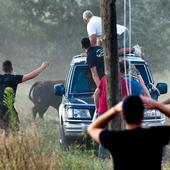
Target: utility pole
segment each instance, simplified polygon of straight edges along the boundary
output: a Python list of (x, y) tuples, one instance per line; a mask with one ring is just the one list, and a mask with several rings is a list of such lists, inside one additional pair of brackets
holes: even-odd
[[(107, 80), (107, 94), (108, 108), (110, 108), (116, 104), (120, 101), (120, 91), (119, 72), (119, 60), (117, 52), (117, 29), (116, 25), (117, 21), (116, 16), (116, 0), (101, 0), (101, 8), (102, 28), (103, 35), (104, 53), (105, 73)], [(121, 125), (120, 117), (118, 114), (109, 125), (110, 130), (111, 129), (120, 129)]]

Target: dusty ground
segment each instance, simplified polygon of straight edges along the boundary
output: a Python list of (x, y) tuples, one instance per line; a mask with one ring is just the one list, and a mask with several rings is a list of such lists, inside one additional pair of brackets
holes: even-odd
[[(18, 92), (16, 96), (16, 109), (18, 110), (20, 119), (22, 120), (23, 117), (29, 117), (31, 121), (32, 114), (31, 116), (31, 110), (32, 106), (33, 106), (31, 102), (28, 98), (29, 90), (33, 83), (32, 81), (28, 83), (24, 83), (18, 86)], [(166, 154), (164, 158), (163, 159), (163, 170), (170, 170), (170, 145), (168, 145), (166, 149)], [(50, 107), (46, 113), (44, 118), (46, 119), (44, 120), (49, 120), (49, 118), (52, 122), (56, 122), (57, 120), (57, 113), (55, 109)], [(158, 75), (154, 75), (155, 80), (156, 84), (158, 82), (165, 82), (169, 84), (169, 88), (170, 86), (170, 79), (169, 82), (167, 78), (168, 76), (168, 72), (164, 72), (163, 75), (165, 76)], [(170, 97), (170, 92), (167, 93), (169, 94), (163, 95), (160, 97), (160, 101), (161, 101), (169, 97)], [(166, 124), (169, 124), (170, 126), (170, 120), (167, 119)]]
[[(15, 106), (19, 114), (19, 115), (21, 119), (23, 114), (25, 118), (25, 116), (28, 117), (30, 117), (31, 120), (32, 116), (32, 110), (31, 110), (33, 106), (33, 103), (29, 100), (28, 95), (29, 97), (29, 91), (31, 87), (31, 86), (34, 82), (33, 81), (28, 83), (23, 83), (18, 86), (18, 88), (16, 96)], [(57, 118), (57, 113), (55, 109), (51, 107), (49, 107), (49, 108), (45, 114), (44, 117), (45, 120), (54, 118), (54, 113), (56, 116), (56, 120)]]

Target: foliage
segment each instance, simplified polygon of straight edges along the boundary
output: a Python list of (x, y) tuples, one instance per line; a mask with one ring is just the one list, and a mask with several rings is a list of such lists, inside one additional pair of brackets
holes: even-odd
[[(161, 1), (157, 0), (152, 1), (148, 0), (141, 1), (135, 0), (130, 2), (132, 2), (132, 44), (140, 44), (144, 49), (146, 57), (146, 59), (151, 65), (153, 70), (158, 72), (164, 68), (169, 66), (169, 58), (168, 56), (170, 52), (169, 44), (170, 42), (169, 38), (170, 32), (169, 30), (170, 24), (168, 17), (170, 14), (170, 3), (166, 0)], [(122, 1), (118, 1), (118, 21), (122, 23), (123, 23), (123, 16), (120, 12), (120, 8), (123, 9), (123, 3)], [(127, 26), (129, 21), (127, 16)], [(127, 5), (127, 10), (128, 8), (128, 3)]]
[(8, 110), (7, 111), (7, 115), (8, 119), (7, 117), (9, 124), (9, 126), (12, 131), (12, 132), (16, 132), (17, 124), (16, 119), (17, 121), (16, 114), (14, 107), (14, 103), (15, 95), (13, 89), (10, 87), (6, 87), (4, 91), (4, 105), (6, 106)]
[[(55, 170), (53, 169), (60, 170), (83, 170), (87, 169), (92, 170), (100, 170), (101, 168), (101, 163), (90, 150), (82, 150), (81, 146), (76, 146), (69, 152), (64, 152), (60, 150), (59, 146), (57, 129), (53, 127), (51, 123), (43, 124), (46, 122), (37, 122), (31, 126), (27, 124), (27, 126), (23, 128), (18, 135), (14, 136), (10, 136), (4, 140), (0, 140), (0, 169), (6, 170), (10, 169), (35, 170), (39, 169), (44, 170)], [(111, 165), (110, 161), (108, 160), (102, 163), (102, 165), (108, 169)]]
[[(18, 65), (23, 65), (23, 70), (35, 62), (38, 62), (47, 56), (50, 63), (52, 63), (51, 68), (51, 75), (55, 75), (56, 70), (55, 63), (66, 63), (65, 68), (67, 64), (73, 56), (81, 52), (80, 42), (81, 38), (87, 36), (86, 26), (83, 22), (82, 18), (82, 14), (85, 9), (91, 9), (95, 15), (100, 15), (100, 0), (47, 0), (0, 0), (0, 13), (1, 17), (0, 22), (0, 32), (1, 36), (0, 41), (0, 55), (11, 59), (15, 58)], [(164, 64), (164, 68), (168, 68), (170, 62), (168, 58), (168, 55), (170, 51), (169, 44), (169, 35), (170, 33), (169, 28), (170, 24), (169, 19), (169, 13), (170, 3), (167, 3), (167, 0), (153, 0), (155, 1), (146, 0), (142, 1), (134, 0), (132, 2), (132, 45), (138, 44), (143, 47), (146, 55), (146, 59), (152, 66), (153, 70), (159, 72)], [(119, 1), (116, 1), (117, 9), (117, 21), (119, 24), (123, 24), (124, 9), (123, 0)], [(128, 24), (128, 15), (127, 17), (127, 26)], [(160, 65), (157, 63), (163, 63)], [(128, 3), (127, 8), (128, 10)]]
[[(106, 169), (110, 170), (114, 168), (112, 168), (112, 160), (110, 159), (102, 161), (95, 156), (93, 150), (88, 149), (79, 145), (74, 145), (71, 147), (69, 152), (64, 152), (60, 149), (59, 142), (59, 137), (58, 130), (55, 123), (48, 120), (44, 121), (40, 121), (34, 122), (31, 126), (29, 121), (30, 116), (28, 113), (23, 119), (26, 120), (22, 124), (20, 132), (16, 136), (11, 135), (7, 138), (3, 139), (0, 138), (0, 170), (13, 170), (17, 169), (28, 170), (39, 170), (37, 169), (46, 170), (87, 170), (85, 169), (93, 170), (97, 170)], [(163, 165), (163, 170), (170, 170), (168, 160)], [(23, 116), (26, 113), (22, 113)]]

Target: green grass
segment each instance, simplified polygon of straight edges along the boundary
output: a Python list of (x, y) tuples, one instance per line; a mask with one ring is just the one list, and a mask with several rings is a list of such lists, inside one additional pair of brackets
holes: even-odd
[(16, 135), (11, 135), (7, 138), (0, 139), (0, 170), (83, 170), (87, 169), (92, 170), (101, 170), (103, 165), (107, 169), (111, 169), (112, 165), (111, 165), (110, 161), (102, 162), (98, 159), (96, 157), (92, 149), (88, 149), (84, 146), (76, 145), (72, 145), (69, 152), (65, 152), (60, 149), (59, 140), (58, 127), (55, 121), (51, 119), (43, 121), (38, 119), (34, 124), (30, 118), (23, 115), (21, 122), (21, 127), (20, 132)]
[[(70, 148), (70, 152), (65, 152), (61, 150), (59, 143), (59, 135), (57, 122), (55, 121), (56, 117), (55, 113), (49, 117), (45, 117), (44, 121), (38, 119), (33, 123), (30, 115), (22, 115), (20, 132), (16, 135), (11, 135), (7, 138), (0, 139), (0, 170), (100, 170), (104, 169), (111, 170), (112, 168), (112, 160), (100, 161), (96, 156), (93, 149), (88, 149), (83, 145), (73, 144)], [(170, 164), (166, 162), (164, 166), (163, 170), (170, 170)]]

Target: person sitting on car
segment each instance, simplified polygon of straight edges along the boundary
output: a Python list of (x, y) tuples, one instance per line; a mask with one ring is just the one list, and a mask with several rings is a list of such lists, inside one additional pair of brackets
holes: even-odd
[[(130, 68), (129, 65), (129, 64), (126, 60), (125, 62), (122, 60), (119, 65), (120, 67), (120, 76), (121, 84), (122, 98), (125, 97), (130, 94), (137, 95), (143, 94), (144, 95), (148, 97), (151, 97), (149, 91), (146, 86), (142, 77), (140, 73), (136, 68), (135, 65), (131, 64)], [(125, 70), (126, 68), (126, 72)]]

